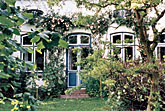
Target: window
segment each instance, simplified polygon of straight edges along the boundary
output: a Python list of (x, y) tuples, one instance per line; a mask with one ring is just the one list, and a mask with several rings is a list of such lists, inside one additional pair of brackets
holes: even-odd
[(73, 50), (75, 48), (71, 47), (69, 49), (69, 70), (77, 70), (77, 67), (75, 63), (77, 62), (77, 54), (74, 53)]
[(77, 36), (70, 36), (69, 39), (69, 44), (77, 44)]
[(89, 42), (89, 36), (81, 36), (81, 44), (88, 44)]
[(30, 41), (31, 39), (27, 37), (29, 36), (25, 35), (23, 36), (22, 37), (22, 45), (25, 46), (32, 46), (32, 43)]
[(35, 63), (37, 66), (37, 70), (41, 71), (39, 70), (43, 71), (44, 69), (44, 53), (43, 49), (41, 50), (42, 54), (41, 54), (35, 50)]
[(118, 43), (116, 44), (121, 44), (121, 35), (116, 35), (112, 36), (113, 43), (115, 44)]
[(165, 43), (165, 34), (162, 34), (160, 37), (160, 43)]
[(114, 46), (116, 47), (111, 50), (111, 51), (115, 57), (115, 58), (120, 59), (122, 59), (123, 63), (124, 62), (127, 60), (134, 60), (135, 58), (135, 38), (133, 33), (121, 32), (119, 33), (115, 33), (110, 35), (110, 40), (113, 46)]
[(124, 49), (125, 53), (124, 51), (125, 56), (124, 54), (124, 58), (125, 62), (127, 60), (132, 60), (133, 56), (133, 47), (125, 47)]
[[(21, 54), (22, 61), (23, 60), (28, 61), (36, 64), (37, 66), (37, 67), (36, 71), (41, 72), (44, 70), (45, 58), (45, 51), (43, 49), (41, 50), (42, 54), (41, 54), (38, 52), (36, 50), (37, 47), (35, 43), (34, 45), (32, 42), (29, 41), (31, 40), (30, 37), (29, 39), (27, 35), (22, 35), (21, 40), (22, 42), (22, 46), (26, 48), (30, 48), (33, 52), (34, 53), (29, 53), (27, 50), (26, 52)], [(32, 72), (27, 68), (26, 67), (25, 72)]]
[(155, 51), (156, 53), (156, 58), (160, 60), (161, 62), (165, 62), (165, 33), (163, 33), (160, 37), (160, 43), (158, 43), (158, 44)]
[(90, 39), (89, 35), (84, 34), (78, 35), (80, 34), (76, 35), (71, 35), (67, 38), (70, 38), (68, 39), (69, 43), (69, 45), (89, 45)]
[(133, 43), (133, 36), (131, 35), (124, 35), (124, 42), (127, 43)]
[(75, 34), (70, 34), (68, 37), (69, 48), (68, 48), (66, 56), (67, 60), (66, 65), (66, 71), (68, 75), (68, 79), (67, 81), (68, 87), (73, 87), (78, 85), (82, 83), (78, 74), (76, 73), (79, 72), (81, 69), (81, 67), (76, 65), (76, 61), (77, 62), (84, 58), (88, 56), (89, 52), (89, 48), (91, 44), (89, 43), (91, 42), (90, 39), (90, 34), (84, 33), (73, 33)]

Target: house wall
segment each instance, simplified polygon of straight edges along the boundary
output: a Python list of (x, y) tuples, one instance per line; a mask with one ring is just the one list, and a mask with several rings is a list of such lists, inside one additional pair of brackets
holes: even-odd
[[(94, 12), (87, 10), (83, 7), (79, 8), (76, 7), (76, 3), (71, 0), (67, 0), (65, 3), (63, 7), (55, 6), (51, 9), (49, 7), (46, 1), (42, 0), (26, 0), (28, 1), (22, 0), (20, 0), (16, 2), (16, 6), (20, 6), (21, 9), (38, 9), (43, 11), (44, 13), (44, 15), (51, 12), (51, 10), (54, 10), (54, 12), (58, 12), (59, 14), (68, 16), (70, 17), (73, 13), (82, 12), (83, 12), (83, 15), (90, 15), (94, 14)], [(111, 25), (106, 33), (103, 37), (102, 40), (106, 41), (110, 41), (110, 35), (111, 35), (115, 33), (133, 33), (134, 35), (134, 31), (132, 29), (125, 27), (127, 26), (122, 26), (118, 27), (118, 24), (115, 24), (115, 23)], [(25, 34), (25, 33), (37, 30), (34, 26), (26, 24), (23, 24), (21, 28), (21, 34)], [(135, 45), (134, 49), (135, 51), (135, 55), (134, 59), (136, 59), (140, 58), (140, 53), (138, 50), (138, 45), (139, 45), (138, 41), (139, 41), (137, 37), (135, 36)], [(77, 32), (83, 33), (92, 33), (88, 30), (84, 29), (73, 29), (67, 32), (68, 34), (75, 33), (79, 33)], [(165, 17), (163, 17), (157, 25), (156, 27), (160, 30), (159, 31), (163, 28), (164, 28), (165, 21)], [(21, 42), (20, 36), (14, 36), (13, 40), (14, 39), (18, 41), (18, 43), (22, 43)], [(149, 30), (148, 32), (150, 36), (150, 39), (153, 39), (153, 34), (152, 30)], [(21, 52), (16, 52), (12, 55), (19, 57), (20, 57)], [(105, 57), (108, 55), (110, 50), (106, 48), (105, 51)], [(64, 61), (66, 64), (66, 55), (64, 55)], [(154, 16), (153, 12), (151, 12), (150, 16)], [(165, 46), (165, 44), (159, 44), (159, 46)], [(102, 48), (103, 48), (103, 45), (100, 44), (99, 47)], [(163, 8), (165, 8), (165, 5), (160, 6)], [(92, 45), (92, 47), (96, 48), (96, 46)], [(157, 52), (157, 47), (155, 53), (156, 54)], [(67, 53), (65, 52), (64, 52), (65, 54)], [(119, 28), (116, 28), (117, 27)]]

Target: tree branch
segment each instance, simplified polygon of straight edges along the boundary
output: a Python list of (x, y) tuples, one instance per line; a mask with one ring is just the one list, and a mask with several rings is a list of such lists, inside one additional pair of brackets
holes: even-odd
[(158, 43), (159, 42), (158, 39), (162, 34), (164, 31), (165, 33), (165, 28), (163, 28), (162, 31), (155, 35), (154, 36), (153, 42), (151, 48), (151, 50), (154, 50)]
[[(108, 6), (115, 5), (119, 5), (115, 3), (108, 3), (104, 2), (107, 4), (101, 5), (98, 3), (93, 3), (86, 1), (85, 2), (85, 3), (91, 5), (92, 6), (96, 6), (102, 8), (106, 8)], [(108, 1), (107, 0), (107, 2), (108, 2)]]
[(152, 26), (155, 27), (157, 22), (163, 17), (165, 13), (165, 8), (161, 13), (161, 14), (156, 15), (158, 16), (154, 22), (153, 22)]
[(159, 15), (158, 11), (156, 7), (154, 7), (155, 11), (157, 15), (158, 17)]
[(138, 10), (134, 9), (135, 16), (137, 21), (137, 26), (140, 27), (141, 26), (140, 22), (141, 24), (140, 17), (140, 13), (139, 15)]

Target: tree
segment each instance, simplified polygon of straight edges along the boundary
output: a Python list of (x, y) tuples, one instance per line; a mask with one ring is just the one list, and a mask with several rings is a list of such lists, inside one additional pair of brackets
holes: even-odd
[[(147, 63), (153, 63), (153, 53), (156, 47), (160, 40), (160, 37), (165, 30), (164, 26), (160, 28), (158, 24), (164, 17), (165, 10), (163, 0), (114, 0), (101, 0), (97, 1), (81, 0), (76, 0), (78, 6), (82, 6), (82, 5), (89, 9), (93, 9), (95, 10), (94, 12), (98, 14), (106, 13), (109, 14), (110, 12), (110, 18), (112, 14), (111, 12), (116, 12), (118, 13), (114, 14), (114, 21), (120, 25), (117, 28), (122, 25), (126, 25), (128, 27), (132, 28), (135, 32), (140, 41), (140, 48), (145, 51), (141, 53), (142, 57), (144, 54), (145, 60), (143, 60)], [(159, 75), (158, 73), (153, 71), (150, 75), (152, 83), (151, 85), (150, 94), (148, 101), (147, 111), (149, 111), (153, 108), (151, 108), (151, 103), (155, 100), (150, 99), (155, 96), (153, 92), (158, 92), (158, 87)], [(126, 16), (121, 17), (118, 12), (120, 10), (124, 10), (132, 12), (130, 13), (125, 14)], [(149, 30), (151, 30), (153, 34), (153, 38), (151, 41)], [(114, 6), (116, 11), (112, 10), (112, 6)], [(151, 14), (153, 15), (155, 16), (151, 16)], [(111, 26), (109, 23), (109, 27)], [(109, 22), (112, 23), (114, 23), (113, 22)]]
[[(1, 81), (0, 88), (0, 99), (2, 99), (4, 95), (3, 94), (7, 93), (6, 96), (11, 97), (15, 94), (18, 93), (19, 88), (22, 93), (21, 82), (21, 74), (18, 73), (24, 72), (25, 67), (27, 67), (27, 66), (32, 70), (36, 68), (36, 65), (29, 62), (24, 61), (17, 57), (13, 56), (13, 53), (19, 51), (24, 54), (27, 50), (30, 54), (33, 51), (29, 48), (25, 48), (20, 45), (17, 41), (13, 39), (13, 36), (20, 36), (20, 26), (24, 24), (27, 19), (33, 19), (33, 14), (31, 13), (27, 13), (26, 11), (22, 12), (20, 11), (19, 7), (15, 7), (15, 4), (16, 0), (0, 0), (0, 83)], [(48, 45), (44, 45), (46, 44), (50, 44), (54, 41), (55, 42), (55, 46), (67, 47), (67, 43), (63, 40), (62, 41), (61, 36), (59, 33), (53, 34), (49, 32), (45, 33), (43, 29), (43, 28), (40, 29), (35, 31), (31, 33), (28, 33), (28, 38), (30, 38), (32, 43), (37, 43), (37, 51), (42, 54), (41, 49), (47, 48), (52, 46)], [(51, 40), (50, 41), (51, 37), (57, 38), (57, 40)], [(10, 93), (11, 95), (7, 94)], [(50, 38), (48, 37), (51, 36)]]

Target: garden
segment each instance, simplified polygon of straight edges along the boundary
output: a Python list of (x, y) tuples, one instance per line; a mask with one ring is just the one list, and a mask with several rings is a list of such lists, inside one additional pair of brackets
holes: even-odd
[[(44, 15), (42, 11), (38, 10), (31, 10), (21, 9), (15, 6), (16, 0), (0, 0), (0, 111), (64, 111), (62, 110), (69, 111), (165, 111), (165, 55), (163, 55), (159, 58), (155, 55), (155, 51), (159, 43), (163, 41), (162, 38), (165, 31), (165, 27), (157, 28), (161, 21), (164, 17), (165, 9), (160, 7), (164, 7), (164, 2), (160, 0), (101, 0), (93, 2), (89, 0), (74, 0), (78, 8), (84, 7), (86, 10), (93, 11), (93, 14), (85, 15), (81, 11), (77, 13), (73, 14), (69, 17), (65, 15), (61, 15), (52, 11), (51, 13)], [(35, 48), (36, 52), (34, 53), (44, 54), (44, 51), (48, 53), (46, 57), (47, 59), (43, 70), (43, 74), (39, 75), (39, 66), (33, 62), (27, 61), (13, 55), (17, 52), (19, 52), (23, 55), (28, 53), (33, 54), (34, 49), (30, 47), (24, 47), (13, 38), (15, 36), (21, 37), (21, 27), (26, 24), (33, 26), (37, 29), (33, 30), (25, 34), (32, 44), (36, 44)], [(124, 41), (118, 39), (114, 40), (116, 44), (125, 43), (124, 47), (118, 47), (108, 40), (107, 33), (114, 23), (118, 25), (112, 28), (118, 29), (120, 27), (125, 26), (131, 29), (135, 32), (135, 36), (139, 43), (137, 46), (139, 51), (140, 57), (133, 60), (129, 52), (130, 43), (135, 41), (128, 36)], [(64, 54), (66, 50), (72, 50), (73, 53), (78, 61), (74, 61), (73, 67), (81, 67), (81, 70), (76, 73), (80, 76), (82, 84), (68, 89), (67, 86), (67, 77)], [(75, 29), (85, 29), (90, 31), (92, 43), (91, 47), (69, 47), (68, 32)], [(64, 99), (60, 98), (62, 94), (70, 95), (83, 87), (90, 98), (76, 99)], [(52, 7), (61, 3), (59, 0), (48, 0), (49, 7)], [(125, 50), (125, 57), (123, 61), (121, 57), (120, 59), (121, 50)], [(42, 85), (37, 84), (42, 78)], [(150, 38), (150, 31), (152, 31), (152, 41)], [(154, 17), (149, 13), (154, 12)], [(30, 70), (30, 74), (26, 72)], [(112, 11), (113, 7), (116, 9)], [(63, 4), (66, 1), (62, 1)]]

